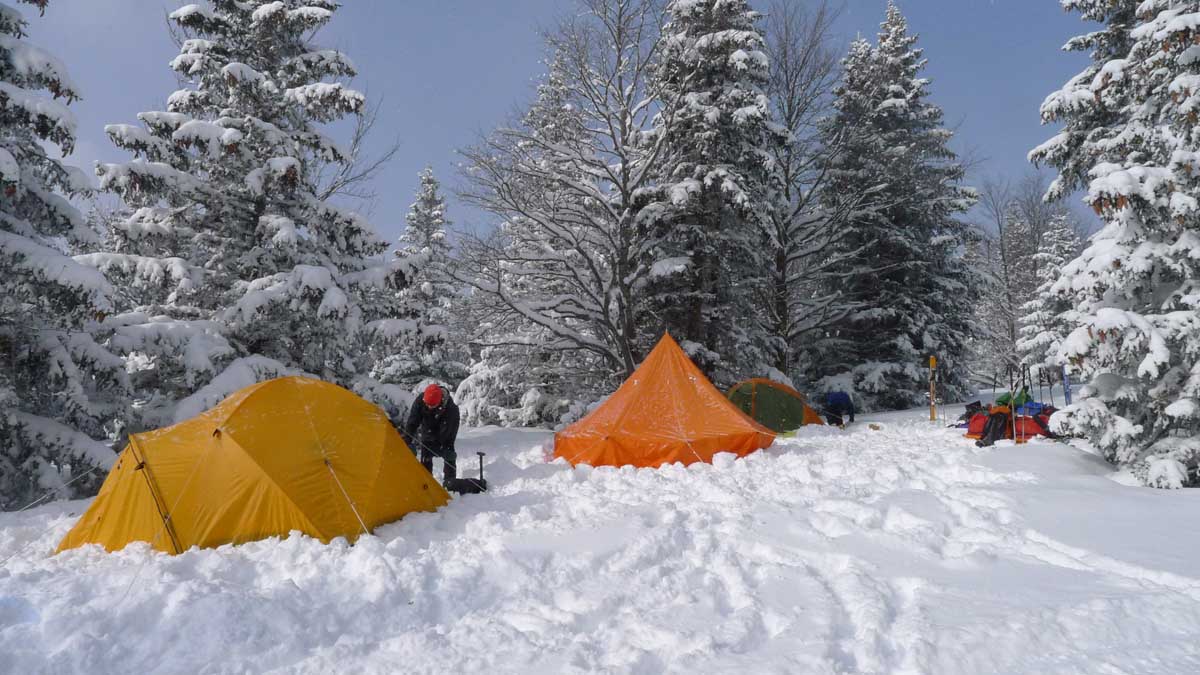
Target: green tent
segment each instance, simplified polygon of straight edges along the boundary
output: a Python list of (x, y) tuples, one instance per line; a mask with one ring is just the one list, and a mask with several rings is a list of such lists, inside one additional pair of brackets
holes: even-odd
[[(1033, 400), (1026, 387), (1022, 387), (1016, 396), (1015, 407), (1019, 407)], [(1008, 406), (1013, 403), (1012, 392), (1005, 392), (1001, 395), (997, 396), (996, 400), (996, 404)]]
[(786, 385), (764, 378), (757, 378), (740, 382), (728, 391), (727, 396), (737, 407), (762, 425), (778, 433), (788, 432), (808, 424), (823, 424), (819, 414), (808, 405), (803, 394)]

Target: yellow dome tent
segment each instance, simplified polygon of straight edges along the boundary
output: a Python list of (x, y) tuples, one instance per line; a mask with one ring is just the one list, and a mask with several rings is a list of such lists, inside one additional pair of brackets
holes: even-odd
[(294, 529), (325, 542), (340, 536), (352, 539), (414, 511), (432, 511), (447, 503), (449, 496), (416, 459), (380, 408), (336, 385), (305, 377), (285, 377), (244, 387), (207, 412), (168, 428), (132, 435), (94, 501), (57, 548), (61, 551), (95, 542), (111, 552), (139, 540), (167, 553), (179, 553), (193, 546), (212, 547), (286, 535)]

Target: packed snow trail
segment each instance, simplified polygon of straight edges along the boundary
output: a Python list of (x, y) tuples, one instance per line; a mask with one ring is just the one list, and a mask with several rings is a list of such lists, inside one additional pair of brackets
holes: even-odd
[(486, 429), (465, 431), (459, 456), (487, 449), (492, 493), (456, 499), (439, 513), (411, 515), (352, 546), (295, 537), (166, 557), (139, 545), (111, 555), (94, 548), (48, 555), (87, 502), (56, 504), (0, 520), (0, 579), (0, 672), (410, 672), (1099, 673), (1200, 673), (1200, 534), (1196, 526), (1200, 491), (1158, 491), (1119, 485), (1102, 462), (1067, 445), (1048, 443), (977, 449), (957, 431), (930, 425), (915, 412), (874, 418), (880, 430), (811, 428), (741, 461), (721, 454), (715, 464), (653, 470), (577, 468), (544, 459), (545, 432)]

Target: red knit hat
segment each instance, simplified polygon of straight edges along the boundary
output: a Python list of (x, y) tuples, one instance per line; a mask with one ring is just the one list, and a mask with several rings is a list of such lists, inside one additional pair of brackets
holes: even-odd
[(423, 397), (424, 403), (429, 407), (436, 407), (440, 405), (443, 399), (443, 395), (442, 388), (437, 384), (431, 384), (424, 390)]

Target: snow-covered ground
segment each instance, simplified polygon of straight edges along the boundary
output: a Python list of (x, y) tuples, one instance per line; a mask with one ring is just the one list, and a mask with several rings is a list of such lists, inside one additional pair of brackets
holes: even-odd
[(722, 455), (715, 464), (653, 470), (573, 468), (543, 459), (544, 432), (486, 429), (465, 431), (460, 454), (487, 449), (493, 492), (457, 499), (438, 513), (413, 515), (352, 546), (297, 537), (166, 557), (139, 546), (112, 555), (93, 548), (49, 556), (86, 502), (58, 504), (0, 517), (0, 673), (482, 672), (763, 673), (1200, 673), (1200, 491), (1159, 491), (1120, 485), (1101, 460), (1066, 445), (1048, 443), (977, 449), (958, 432), (931, 425), (916, 412), (877, 417), (877, 431), (862, 421), (853, 430), (811, 429), (741, 461)]

